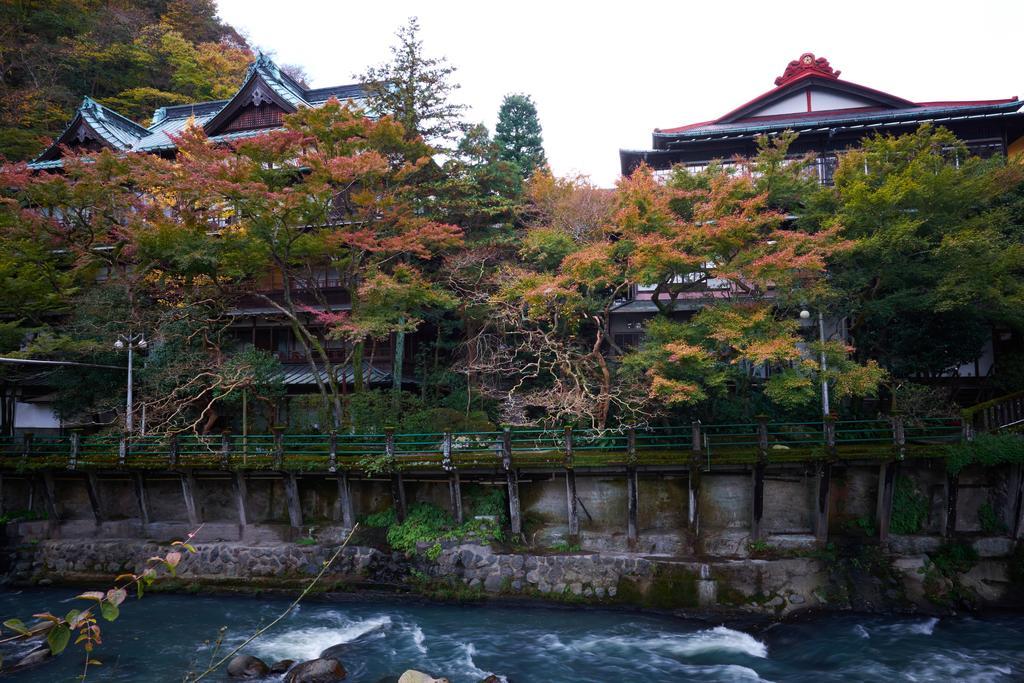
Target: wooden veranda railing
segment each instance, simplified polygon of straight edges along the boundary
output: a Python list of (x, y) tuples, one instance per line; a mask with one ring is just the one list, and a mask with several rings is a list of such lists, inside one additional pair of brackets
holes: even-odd
[(963, 421), (975, 431), (993, 432), (1008, 429), (1024, 424), (1024, 391), (1017, 391), (967, 408), (962, 411)]
[(911, 457), (942, 457), (945, 445), (964, 438), (964, 423), (954, 418), (905, 419), (891, 418), (806, 422), (699, 424), (643, 429), (547, 429), (513, 428), (497, 431), (467, 432), (396, 433), (391, 430), (368, 434), (261, 434), (173, 435), (121, 437), (114, 435), (21, 436), (0, 438), (0, 468), (195, 468), (336, 471), (499, 469), (509, 466), (525, 469), (595, 468), (621, 466), (669, 467), (690, 465), (699, 459), (704, 466), (768, 462), (801, 462), (825, 459), (884, 459)]

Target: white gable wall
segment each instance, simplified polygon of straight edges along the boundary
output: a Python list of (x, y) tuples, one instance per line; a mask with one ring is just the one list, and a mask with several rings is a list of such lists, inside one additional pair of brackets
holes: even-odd
[[(877, 105), (877, 103), (853, 96), (817, 88), (810, 88), (811, 98), (811, 111), (821, 111), (851, 109)], [(805, 89), (794, 93), (770, 105), (756, 111), (748, 116), (752, 117), (771, 116), (808, 112), (807, 90)]]
[(822, 111), (865, 107), (874, 104), (869, 101), (847, 95), (825, 90), (812, 89), (811, 94), (811, 105), (812, 111)]
[(763, 116), (807, 112), (807, 106), (806, 91), (802, 90), (787, 97), (764, 108), (754, 112), (751, 116)]

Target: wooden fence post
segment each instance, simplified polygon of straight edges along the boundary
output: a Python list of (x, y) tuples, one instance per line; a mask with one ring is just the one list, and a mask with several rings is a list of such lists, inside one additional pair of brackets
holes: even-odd
[(127, 463), (128, 447), (128, 439), (127, 435), (122, 434), (118, 443), (118, 465), (123, 468)]
[(284, 456), (283, 433), (280, 427), (272, 427), (273, 438), (274, 468), (279, 471), (283, 469)]
[(906, 453), (905, 425), (903, 417), (897, 414), (892, 416), (892, 420), (893, 440), (894, 450), (897, 460), (904, 460)]
[(221, 447), (220, 452), (221, 468), (226, 470), (230, 468), (230, 461), (232, 445), (230, 434), (230, 430), (226, 429), (222, 431), (221, 440)]
[(77, 468), (80, 449), (80, 434), (76, 431), (71, 433), (70, 438), (68, 469), (72, 471)]
[(329, 433), (329, 448), (328, 471), (334, 474), (337, 470), (337, 432), (332, 429)]
[(569, 543), (577, 543), (579, 534), (579, 520), (578, 516), (576, 482), (573, 460), (573, 433), (571, 427), (567, 426), (564, 429), (564, 463), (566, 483), (566, 492), (568, 520), (568, 527)]
[(511, 532), (515, 536), (521, 536), (522, 530), (518, 477), (512, 462), (512, 435), (510, 427), (505, 427), (502, 436), (502, 462), (506, 475), (509, 501), (510, 519)]
[(180, 453), (179, 448), (179, 440), (177, 434), (172, 434), (169, 439), (168, 450), (168, 458), (169, 466), (173, 468), (179, 464)]

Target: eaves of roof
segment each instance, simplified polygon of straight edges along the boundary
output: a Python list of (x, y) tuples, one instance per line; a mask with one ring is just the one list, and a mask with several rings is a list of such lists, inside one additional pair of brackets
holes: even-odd
[(687, 141), (692, 139), (725, 136), (790, 129), (797, 130), (812, 128), (840, 128), (892, 123), (899, 124), (937, 120), (946, 118), (953, 119), (998, 116), (1017, 113), (1024, 103), (1014, 99), (994, 104), (915, 107), (906, 109), (874, 111), (857, 114), (841, 114), (832, 111), (828, 116), (810, 117), (773, 118), (764, 122), (740, 122), (729, 124), (715, 124), (674, 133), (654, 132), (654, 138), (663, 144), (674, 141)]

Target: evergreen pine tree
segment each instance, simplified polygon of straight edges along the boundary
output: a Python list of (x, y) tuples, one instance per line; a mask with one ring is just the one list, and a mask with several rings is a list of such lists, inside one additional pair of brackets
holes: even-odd
[(451, 94), (461, 86), (450, 79), (456, 70), (445, 58), (426, 57), (423, 52), (423, 44), (419, 37), (420, 26), (415, 16), (396, 32), (397, 43), (391, 46), (392, 61), (368, 69), (365, 74), (357, 76), (363, 83), (368, 95), (368, 110), (375, 116), (389, 115), (404, 126), (407, 136), (422, 135), (427, 142), (441, 149), (449, 149), (465, 129), (461, 117), (466, 105), (450, 101)]
[(545, 167), (547, 163), (543, 147), (542, 131), (535, 105), (530, 96), (523, 94), (510, 94), (505, 96), (499, 111), (495, 134), (495, 141), (500, 148), (500, 159), (516, 163), (524, 178), (531, 176), (536, 169)]

